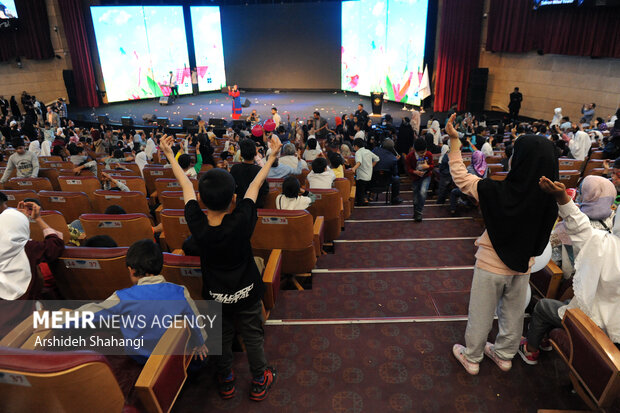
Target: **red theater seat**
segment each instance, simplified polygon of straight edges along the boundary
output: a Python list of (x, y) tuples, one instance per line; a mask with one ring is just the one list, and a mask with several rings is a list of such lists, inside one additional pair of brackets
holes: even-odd
[[(52, 210), (41, 210), (41, 218), (53, 229), (63, 234), (63, 240), (65, 244), (71, 239), (66, 220), (60, 212)], [(30, 224), (30, 238), (35, 241), (43, 241), (44, 239), (43, 232), (38, 224), (32, 221)]]
[(79, 218), (80, 215), (84, 213), (91, 213), (92, 211), (90, 200), (86, 194), (82, 192), (43, 191), (39, 191), (39, 196), (43, 210), (55, 210), (61, 212), (68, 224)]
[(153, 232), (150, 219), (147, 215), (139, 213), (116, 215), (96, 214), (84, 214), (79, 217), (87, 237), (91, 237), (97, 235), (107, 235), (116, 241), (118, 246), (131, 246), (134, 242), (144, 239), (153, 239)]
[(93, 208), (96, 213), (104, 213), (107, 208), (112, 205), (117, 205), (123, 208), (126, 213), (141, 213), (150, 216), (150, 212), (145, 195), (141, 192), (135, 191), (125, 192), (113, 190), (108, 191), (102, 190), (96, 190), (92, 196)]
[(307, 209), (315, 219), (320, 216), (323, 216), (325, 221), (325, 225), (324, 242), (331, 242), (339, 237), (341, 230), (342, 224), (343, 203), (339, 191), (336, 189), (312, 189), (311, 192), (316, 195), (316, 201)]
[(1, 190), (8, 198), (7, 205), (12, 208), (16, 208), (19, 202), (23, 200), (28, 198), (39, 199), (39, 197), (34, 190)]
[(160, 214), (160, 218), (163, 228), (163, 232), (166, 243), (171, 252), (180, 252), (184, 241), (190, 234), (189, 228), (188, 228), (183, 209), (163, 209)]
[(34, 178), (15, 178), (17, 177), (9, 179), (5, 184), (5, 189), (22, 190), (31, 190), (37, 192), (44, 190), (53, 190), (51, 183), (47, 178), (40, 177)]
[(59, 176), (58, 179), (59, 185), (62, 191), (67, 192), (84, 192), (90, 198), (95, 191), (101, 189), (101, 184), (97, 177), (93, 176)]

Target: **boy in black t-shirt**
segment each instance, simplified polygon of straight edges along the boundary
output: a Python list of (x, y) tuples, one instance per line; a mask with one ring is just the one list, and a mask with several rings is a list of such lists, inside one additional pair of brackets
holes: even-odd
[(236, 330), (243, 338), (253, 379), (249, 398), (256, 401), (264, 400), (276, 377), (275, 369), (268, 366), (264, 353), (264, 338), (262, 304), (261, 300), (264, 293), (264, 286), (261, 275), (254, 261), (250, 240), (257, 220), (257, 211), (255, 203), (262, 185), (283, 144), (277, 137), (270, 138), (271, 155), (249, 186), (242, 201), (236, 199), (234, 178), (225, 170), (216, 168), (208, 171), (199, 181), (199, 197), (208, 209), (206, 216), (201, 210), (192, 185), (175, 158), (172, 150), (173, 138), (165, 136), (159, 143), (182, 189), (185, 203), (185, 217), (195, 243), (200, 251), (203, 286), (202, 294), (205, 299), (212, 299), (222, 304), (223, 315), (222, 328), (222, 354), (217, 361), (218, 379), (220, 396), (227, 399), (235, 396), (235, 377), (232, 368), (233, 357), (232, 342)]

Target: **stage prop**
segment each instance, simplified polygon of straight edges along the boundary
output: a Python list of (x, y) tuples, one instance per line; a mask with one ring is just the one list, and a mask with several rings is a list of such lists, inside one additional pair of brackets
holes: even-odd
[(383, 104), (384, 94), (383, 92), (373, 92), (372, 94), (371, 92), (371, 97), (372, 111), (373, 115), (381, 115), (382, 113), (382, 108)]

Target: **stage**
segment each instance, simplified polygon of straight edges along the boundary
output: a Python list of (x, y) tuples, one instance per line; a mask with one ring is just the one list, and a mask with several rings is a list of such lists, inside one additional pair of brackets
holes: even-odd
[[(144, 114), (152, 114), (158, 117), (168, 117), (171, 127), (181, 127), (182, 119), (199, 115), (204, 120), (211, 118), (220, 118), (231, 122), (231, 97), (220, 92), (206, 92), (197, 96), (183, 95), (173, 103), (167, 106), (159, 106), (158, 99), (138, 100), (108, 104), (95, 109), (91, 108), (69, 108), (69, 117), (84, 122), (97, 122), (97, 116), (106, 115), (112, 124), (120, 124), (122, 117), (128, 116), (133, 118), (134, 126), (146, 125), (142, 118)], [(250, 107), (243, 108), (242, 119), (246, 118), (255, 109), (263, 121), (271, 116), (271, 108), (276, 106), (284, 123), (289, 114), (292, 122), (297, 117), (305, 121), (311, 118), (314, 111), (319, 111), (332, 127), (335, 123), (334, 119), (346, 113), (351, 114), (355, 112), (359, 103), (363, 104), (366, 111), (371, 112), (370, 97), (344, 92), (241, 92), (241, 99), (248, 98), (251, 103)], [(398, 127), (402, 118), (411, 116), (411, 105), (407, 105), (408, 110), (404, 110), (404, 104), (386, 101), (383, 105), (383, 114), (389, 113), (394, 119), (394, 124)], [(422, 121), (424, 126), (429, 115), (423, 113)], [(378, 122), (379, 118), (373, 118)]]

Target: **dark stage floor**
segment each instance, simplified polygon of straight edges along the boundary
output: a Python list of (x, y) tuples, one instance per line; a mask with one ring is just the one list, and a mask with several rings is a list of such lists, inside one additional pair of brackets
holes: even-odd
[[(186, 95), (182, 96), (174, 103), (168, 106), (160, 106), (157, 99), (142, 100), (109, 104), (98, 108), (69, 108), (69, 114), (72, 119), (76, 119), (79, 115), (83, 116), (85, 121), (96, 121), (98, 115), (107, 115), (112, 123), (120, 123), (120, 118), (124, 116), (132, 116), (135, 124), (140, 125), (144, 124), (141, 117), (145, 114), (153, 114), (159, 117), (168, 117), (172, 126), (181, 126), (182, 118), (200, 115), (202, 119), (219, 118), (231, 121), (231, 98), (219, 92), (202, 93), (198, 96)], [(289, 114), (293, 121), (296, 116), (305, 120), (312, 117), (313, 111), (319, 111), (333, 126), (334, 118), (345, 113), (353, 113), (357, 108), (358, 103), (363, 103), (367, 111), (371, 113), (371, 105), (369, 97), (343, 92), (249, 92), (241, 94), (241, 98), (248, 98), (251, 102), (251, 106), (243, 109), (242, 117), (249, 116), (252, 110), (256, 109), (262, 121), (271, 115), (270, 108), (276, 106), (284, 122)], [(383, 113), (388, 113), (393, 116), (396, 125), (400, 124), (400, 119), (406, 116), (410, 117), (412, 105), (408, 105), (409, 110), (403, 110), (404, 104), (391, 102), (384, 102)], [(428, 114), (422, 114), (422, 122), (426, 122)]]

